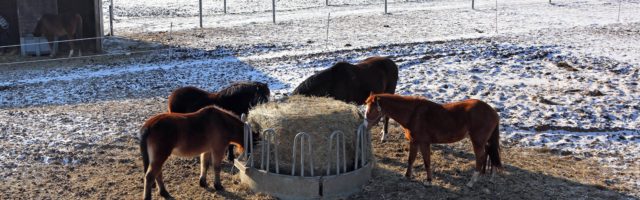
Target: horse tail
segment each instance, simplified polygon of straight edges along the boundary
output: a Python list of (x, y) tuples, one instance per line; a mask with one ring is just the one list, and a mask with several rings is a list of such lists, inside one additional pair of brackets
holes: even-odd
[(140, 148), (141, 154), (143, 161), (143, 166), (145, 175), (149, 166), (149, 157), (147, 145), (147, 138), (149, 134), (149, 128), (145, 126), (145, 127), (142, 128), (139, 133), (140, 144)]
[(39, 18), (35, 29), (33, 33), (32, 33), (34, 37), (39, 37), (44, 33), (42, 33), (43, 31), (41, 30), (43, 25), (42, 24), (43, 18), (41, 18), (43, 17)]
[(394, 61), (393, 61), (389, 58), (384, 59), (385, 70), (389, 79), (387, 83), (386, 93), (394, 94), (396, 89), (398, 78), (398, 68)]
[(502, 165), (500, 155), (500, 148), (499, 143), (500, 139), (499, 132), (499, 124), (497, 124), (493, 132), (488, 141), (488, 146), (486, 146), (486, 151), (488, 155), (489, 160), (486, 164), (485, 168), (491, 167), (492, 171), (496, 169), (502, 169)]

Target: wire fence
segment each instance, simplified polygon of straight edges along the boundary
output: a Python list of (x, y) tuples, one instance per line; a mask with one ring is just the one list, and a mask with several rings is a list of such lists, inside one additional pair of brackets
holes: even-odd
[[(118, 1), (122, 2), (122, 0), (104, 0), (109, 2), (102, 6), (107, 8), (108, 14), (103, 15), (108, 19), (109, 29), (109, 36), (84, 38), (32, 43), (26, 45), (50, 45), (54, 43), (64, 43), (93, 40), (117, 40), (119, 39), (126, 40), (130, 39), (125, 37), (114, 36), (114, 30), (118, 25), (118, 21), (129, 20), (134, 19), (136, 16), (131, 17), (114, 21), (117, 18), (131, 16), (126, 14), (122, 15), (123, 11), (117, 6)], [(520, 7), (546, 4), (555, 5), (561, 3), (572, 3), (565, 1), (545, 1), (541, 0), (536, 2), (524, 1), (517, 3), (512, 2), (501, 4), (496, 0), (494, 6), (487, 1), (465, 0), (463, 1), (451, 1), (456, 3), (465, 2), (469, 3), (469, 9), (484, 9), (495, 10), (495, 17), (494, 24), (496, 33), (499, 33), (499, 12), (509, 7)], [(421, 3), (419, 1), (397, 0), (398, 1), (376, 0), (361, 0), (355, 3), (342, 0), (324, 0), (326, 1), (310, 0), (317, 3), (310, 6), (294, 6), (296, 5), (283, 6), (282, 11), (292, 10), (304, 8), (311, 8), (325, 6), (358, 5), (367, 5), (384, 4), (384, 14), (388, 13), (387, 3), (391, 2), (394, 4), (398, 3), (415, 2)], [(94, 55), (90, 55), (64, 58), (45, 58), (34, 60), (2, 62), (0, 65), (8, 65), (25, 64), (43, 62), (102, 57), (137, 54), (168, 51), (172, 55), (173, 53), (171, 48), (160, 48), (159, 49), (119, 52), (111, 52)], [(200, 19), (199, 23), (201, 28), (203, 25), (203, 16), (207, 16), (202, 12), (215, 12), (216, 10), (211, 8), (212, 1), (208, 1), (210, 4), (202, 4), (207, 0), (198, 0), (198, 15)], [(227, 5), (241, 0), (216, 0), (217, 3), (222, 3), (225, 7), (222, 12), (227, 13)], [(617, 21), (620, 21), (620, 13), (622, 10), (622, 0), (618, 0), (617, 11)], [(10, 45), (0, 46), (0, 50), (25, 46), (25, 44)], [(432, 6), (439, 5), (447, 5), (447, 2), (437, 1), (421, 1), (434, 4), (428, 4)], [(271, 0), (274, 24), (276, 15), (275, 8), (276, 0)], [(167, 32), (169, 32), (169, 40), (172, 37), (173, 23), (171, 23)], [(159, 1), (175, 2), (179, 4), (187, 4), (183, 1), (169, 0), (156, 0)], [(326, 43), (328, 43), (330, 13), (327, 22), (327, 34)], [(180, 8), (179, 10), (191, 9), (190, 5), (185, 8)], [(237, 9), (230, 9), (240, 14)], [(130, 8), (136, 6), (129, 3)], [(244, 8), (248, 5), (244, 5), (239, 8)], [(253, 12), (257, 9), (254, 9), (247, 12)], [(140, 17), (145, 16), (142, 13)], [(299, 0), (303, 2), (307, 0)], [(188, 16), (190, 14), (183, 14)]]

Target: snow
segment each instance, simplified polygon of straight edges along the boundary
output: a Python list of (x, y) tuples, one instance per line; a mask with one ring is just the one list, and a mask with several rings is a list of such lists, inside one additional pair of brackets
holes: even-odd
[[(581, 157), (595, 157), (605, 164), (623, 168), (638, 162), (640, 146), (640, 30), (640, 1), (624, 1), (620, 24), (617, 20), (617, 1), (557, 1), (553, 6), (543, 1), (526, 0), (499, 2), (498, 33), (495, 33), (493, 1), (477, 1), (477, 11), (470, 10), (469, 0), (415, 2), (390, 1), (390, 15), (383, 15), (381, 1), (330, 1), (337, 6), (323, 7), (324, 1), (279, 1), (278, 25), (270, 25), (269, 1), (229, 0), (229, 15), (221, 15), (221, 1), (205, 1), (205, 26), (209, 30), (190, 30), (197, 25), (197, 1), (158, 0), (148, 1), (116, 1), (116, 33), (134, 37), (143, 34), (156, 35), (155, 31), (169, 31), (168, 23), (173, 22), (174, 44), (182, 44), (172, 52), (164, 50), (144, 58), (119, 61), (111, 64), (70, 64), (64, 67), (5, 70), (0, 76), (0, 138), (16, 142), (0, 153), (0, 167), (31, 158), (43, 162), (82, 163), (82, 155), (72, 153), (82, 147), (134, 136), (143, 118), (132, 116), (125, 119), (97, 117), (94, 112), (122, 105), (159, 104), (176, 87), (191, 85), (210, 90), (216, 90), (235, 81), (248, 80), (268, 82), (275, 99), (288, 93), (307, 77), (341, 60), (355, 62), (374, 55), (390, 56), (400, 67), (397, 94), (423, 96), (440, 103), (475, 98), (486, 101), (500, 112), (504, 145), (552, 149), (560, 154)], [(109, 46), (135, 46), (141, 43), (117, 39), (105, 39)], [(325, 44), (326, 18), (331, 11), (330, 40)], [(212, 37), (196, 40), (190, 34), (201, 31)], [(44, 148), (35, 153), (25, 150), (26, 145)], [(110, 48), (108, 52), (128, 52), (128, 48)], [(95, 106), (97, 110), (79, 110), (84, 105)], [(560, 62), (564, 62), (576, 70), (559, 67)]]

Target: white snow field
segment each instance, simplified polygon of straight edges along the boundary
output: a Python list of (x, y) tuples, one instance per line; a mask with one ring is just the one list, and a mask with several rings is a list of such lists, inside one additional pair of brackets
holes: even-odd
[[(623, 0), (618, 22), (619, 0), (562, 0), (550, 5), (544, 0), (499, 1), (497, 34), (495, 1), (477, 0), (475, 10), (470, 10), (470, 1), (389, 1), (389, 15), (384, 15), (382, 1), (330, 1), (333, 6), (325, 7), (324, 1), (294, 0), (278, 0), (277, 25), (271, 24), (270, 1), (228, 0), (228, 14), (222, 14), (222, 1), (205, 1), (204, 29), (197, 29), (197, 1), (159, 0), (141, 1), (115, 0), (115, 26), (116, 34), (147, 42), (159, 40), (176, 48), (144, 56), (104, 63), (69, 63), (65, 66), (44, 68), (38, 63), (6, 69), (0, 76), (0, 139), (16, 142), (0, 152), (0, 166), (23, 165), (32, 160), (47, 163), (54, 159), (64, 163), (81, 162), (74, 149), (100, 142), (114, 143), (121, 136), (136, 136), (141, 119), (149, 115), (131, 114), (131, 118), (94, 121), (105, 112), (87, 113), (72, 110), (75, 106), (90, 105), (142, 105), (162, 103), (174, 88), (190, 85), (214, 91), (234, 81), (250, 80), (267, 82), (276, 99), (290, 92), (306, 77), (339, 61), (357, 62), (369, 56), (390, 56), (399, 66), (400, 76), (396, 93), (404, 95), (420, 95), (441, 103), (472, 98), (484, 100), (496, 108), (501, 116), (503, 145), (550, 149), (558, 154), (583, 158), (595, 158), (603, 164), (621, 169), (640, 164), (640, 85), (640, 0)], [(25, 147), (37, 144), (56, 149), (57, 158), (50, 158), (46, 148), (27, 151)], [(129, 43), (118, 39), (105, 39), (112, 46)], [(331, 11), (329, 39), (326, 35), (327, 15)], [(173, 23), (171, 40), (166, 40), (169, 23)], [(122, 52), (122, 48), (113, 48), (106, 52)], [(639, 180), (624, 180), (634, 182), (640, 188)], [(105, 14), (109, 2), (104, 0)], [(108, 17), (104, 27), (108, 31)]]

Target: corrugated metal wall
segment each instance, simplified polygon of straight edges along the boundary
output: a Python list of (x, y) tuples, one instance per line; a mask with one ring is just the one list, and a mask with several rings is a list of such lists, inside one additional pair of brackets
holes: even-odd
[(18, 12), (20, 27), (20, 35), (24, 36), (27, 34), (31, 34), (35, 28), (40, 17), (44, 14), (58, 14), (58, 10), (57, 1), (53, 0), (18, 0)]

